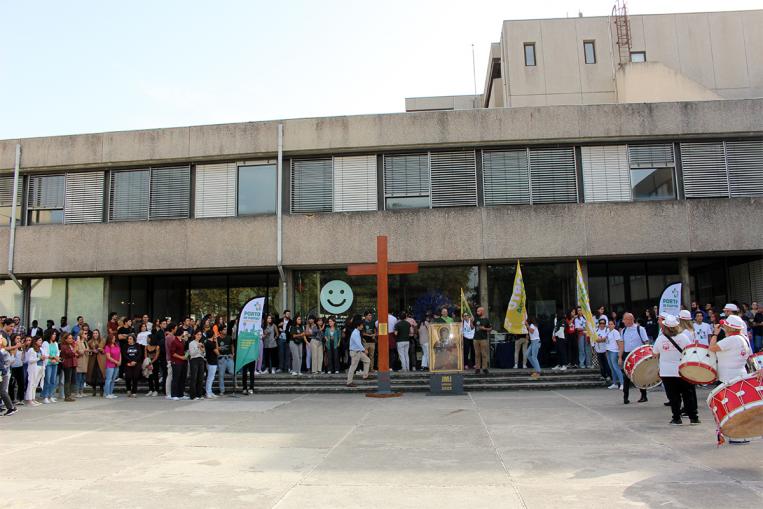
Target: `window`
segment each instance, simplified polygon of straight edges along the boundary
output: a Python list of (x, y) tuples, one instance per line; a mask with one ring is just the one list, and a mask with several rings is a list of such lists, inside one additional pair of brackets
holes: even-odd
[(391, 210), (407, 208), (430, 208), (430, 187), (428, 153), (384, 156), (384, 188), (386, 209)]
[(110, 200), (109, 221), (115, 221), (148, 220), (149, 198), (149, 170), (135, 170), (133, 171), (116, 171), (111, 173), (110, 186)]
[(483, 185), (485, 206), (511, 204), (530, 204), (528, 152), (526, 148), (521, 150), (482, 151)]
[(605, 146), (585, 146), (581, 147), (583, 181), (584, 187), (584, 202), (606, 202), (631, 201), (631, 190), (629, 176), (628, 151), (626, 145), (607, 145)]
[(195, 165), (195, 189), (194, 212), (196, 218), (225, 217), (231, 217), (236, 215), (236, 194), (237, 168), (236, 163), (221, 163), (215, 164)]
[(105, 171), (89, 172), (67, 173), (65, 184), (65, 207), (64, 212), (65, 222), (69, 224), (103, 222)]
[(115, 171), (110, 174), (110, 195), (109, 220), (114, 222), (123, 221), (174, 219), (188, 218), (190, 211), (190, 166), (180, 167), (156, 168), (136, 170)]
[(675, 199), (674, 158), (672, 144), (656, 144), (652, 145), (632, 145), (628, 147), (629, 151), (630, 175), (633, 200), (641, 201)]
[(524, 50), (525, 66), (536, 66), (535, 43), (524, 43)]
[(596, 59), (595, 42), (593, 41), (583, 41), (584, 52), (585, 62), (587, 64), (596, 64)]
[(276, 213), (277, 174), (276, 165), (268, 164), (264, 165), (238, 166), (238, 215), (249, 215), (272, 214)]
[(29, 177), (29, 183), (27, 199), (27, 207), (28, 211), (27, 224), (55, 224), (64, 222), (65, 175), (57, 175), (42, 176), (34, 175)]
[[(13, 194), (13, 185), (14, 180), (13, 176), (7, 176), (5, 177), (0, 177), (0, 225), (5, 226), (9, 226), (11, 221), (12, 214)], [(16, 224), (21, 224), (22, 182), (21, 176), (19, 178), (17, 193), (16, 208)]]
[(646, 52), (644, 51), (632, 51), (630, 54), (630, 61), (633, 63), (637, 63), (646, 62)]
[(331, 157), (322, 159), (292, 160), (291, 177), (291, 213), (333, 212), (333, 162)]

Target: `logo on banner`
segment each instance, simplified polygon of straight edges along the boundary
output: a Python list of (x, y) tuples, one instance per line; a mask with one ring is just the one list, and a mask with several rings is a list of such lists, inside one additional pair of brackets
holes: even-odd
[(321, 306), (328, 312), (332, 314), (340, 314), (346, 312), (352, 305), (354, 296), (351, 288), (346, 282), (339, 280), (333, 280), (326, 283), (321, 290), (320, 295)]
[(680, 282), (668, 285), (663, 292), (659, 304), (659, 313), (661, 314), (665, 313), (677, 316), (681, 309), (681, 303), (682, 285)]

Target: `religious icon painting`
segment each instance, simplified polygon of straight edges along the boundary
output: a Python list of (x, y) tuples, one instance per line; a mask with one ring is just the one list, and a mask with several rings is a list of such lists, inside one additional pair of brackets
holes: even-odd
[(463, 370), (463, 355), (462, 322), (455, 322), (453, 323), (433, 323), (429, 325), (430, 338), (429, 342), (430, 356), (430, 362), (429, 364), (431, 372), (451, 372)]

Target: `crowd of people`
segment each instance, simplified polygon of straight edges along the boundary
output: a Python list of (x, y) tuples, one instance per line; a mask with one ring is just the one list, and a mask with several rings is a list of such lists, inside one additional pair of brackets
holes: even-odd
[[(35, 319), (27, 329), (17, 317), (1, 317), (0, 346), (0, 399), (6, 416), (17, 412), (17, 406), (72, 402), (85, 396), (85, 391), (110, 399), (116, 398), (115, 384), (123, 381), (127, 398), (137, 397), (140, 384), (146, 384), (146, 397), (164, 396), (171, 400), (215, 398), (226, 393), (226, 375), (232, 375), (233, 390), (253, 395), (255, 376), (289, 372), (293, 375), (347, 372), (347, 385), (353, 386), (353, 376), (362, 362), (364, 378), (376, 365), (379, 324), (370, 311), (347, 320), (332, 316), (294, 316), (287, 309), (282, 316), (268, 314), (264, 319), (258, 359), (243, 366), (240, 372), (241, 388), (235, 370), (235, 320), (228, 321), (225, 316), (206, 316), (196, 321), (188, 317), (177, 323), (161, 318), (151, 321), (148, 315), (123, 317), (111, 312), (104, 332), (92, 328), (81, 315), (71, 327), (63, 316), (58, 326), (50, 319), (43, 330)], [(557, 370), (579, 367), (591, 368), (595, 360), (610, 389), (622, 389), (624, 404), (629, 402), (630, 381), (623, 370), (623, 361), (635, 347), (657, 342), (661, 328), (656, 309), (646, 311), (637, 319), (632, 313), (606, 313), (603, 306), (595, 314), (596, 336), (591, 343), (581, 307), (555, 318), (550, 343)], [(429, 369), (429, 327), (433, 322), (448, 323), (459, 320), (463, 331), (463, 369), (487, 374), (490, 361), (489, 335), (493, 329), (483, 307), (478, 307), (475, 315), (453, 316), (447, 306), (436, 314), (428, 312), (420, 322), (405, 312), (388, 316), (390, 367), (398, 372)], [(736, 315), (744, 326), (743, 335), (749, 338), (752, 352), (763, 350), (763, 310), (755, 302), (750, 306), (730, 303), (720, 312), (708, 305), (701, 309), (695, 301), (682, 315), (681, 326), (691, 339), (707, 345), (722, 332), (721, 320)], [(514, 337), (515, 369), (530, 364), (533, 380), (541, 376), (540, 352), (542, 347), (539, 323), (532, 317), (526, 321), (528, 335)], [(640, 403), (647, 400), (646, 391), (641, 391)]]

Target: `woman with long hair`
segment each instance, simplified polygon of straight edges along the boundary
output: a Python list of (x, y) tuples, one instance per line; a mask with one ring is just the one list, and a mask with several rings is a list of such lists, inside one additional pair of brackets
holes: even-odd
[(92, 397), (95, 397), (97, 389), (100, 386), (101, 396), (104, 397), (106, 367), (104, 350), (105, 342), (102, 337), (99, 329), (94, 329), (90, 338), (87, 342), (87, 353), (88, 359), (87, 378), (88, 384), (92, 387), (93, 391)]
[(105, 399), (114, 399), (118, 397), (113, 394), (115, 380), (118, 374), (118, 370), (121, 364), (122, 358), (120, 346), (116, 344), (116, 338), (109, 336), (103, 349), (106, 361), (105, 363), (106, 369), (104, 388)]
[(526, 322), (529, 338), (529, 344), (527, 357), (534, 371), (531, 375), (531, 379), (535, 380), (539, 379), (541, 374), (541, 370), (538, 358), (541, 343), (540, 339), (539, 330), (534, 318), (528, 318)]
[(565, 331), (564, 331), (567, 344), (567, 358), (569, 363), (567, 367), (573, 368), (577, 367), (575, 360), (577, 357), (577, 340), (574, 323), (576, 312), (574, 308), (565, 316)]
[(328, 324), (325, 330), (324, 336), (326, 341), (326, 349), (328, 356), (328, 373), (338, 374), (340, 369), (339, 362), (339, 355), (338, 355), (341, 338), (341, 331), (337, 325), (335, 317), (332, 316), (328, 318)]
[(27, 384), (25, 396), (25, 403), (30, 406), (37, 406), (41, 404), (36, 399), (36, 390), (41, 384), (45, 373), (44, 362), (41, 351), (42, 345), (42, 337), (37, 337), (32, 340), (30, 347), (26, 351), (25, 358), (25, 362), (27, 366)]
[(278, 326), (277, 326), (273, 315), (269, 314), (265, 317), (265, 321), (262, 334), (262, 340), (264, 355), (264, 373), (268, 373), (269, 370), (272, 374), (276, 373), (278, 362), (278, 347), (277, 340), (279, 333)]
[(60, 361), (60, 349), (58, 343), (58, 330), (52, 329), (43, 342), (41, 348), (44, 367), (43, 404), (55, 403), (57, 401), (54, 396), (58, 380), (58, 365)]

